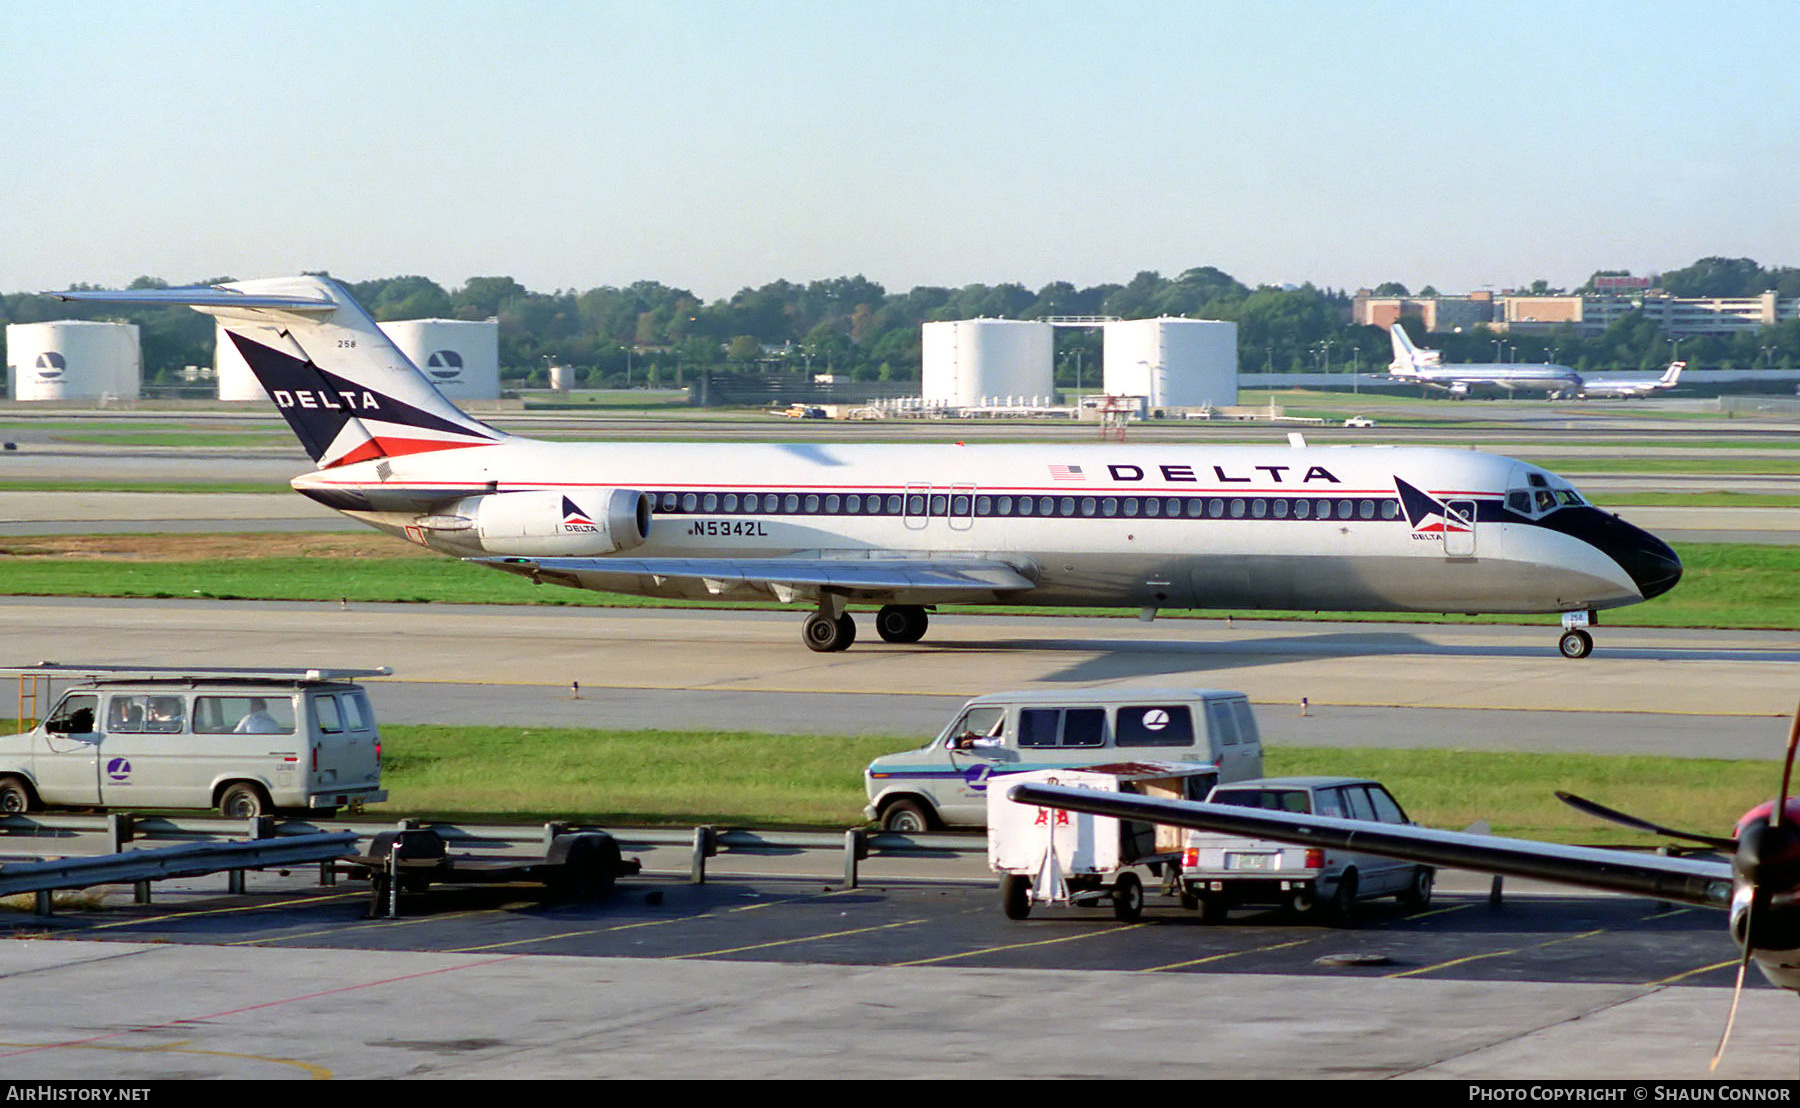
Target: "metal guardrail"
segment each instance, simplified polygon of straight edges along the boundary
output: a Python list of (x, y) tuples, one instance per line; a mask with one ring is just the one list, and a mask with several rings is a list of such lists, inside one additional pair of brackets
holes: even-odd
[[(38, 894), (38, 914), (50, 914), (49, 894), (58, 890), (78, 889), (105, 884), (142, 884), (154, 880), (205, 875), (220, 872), (240, 873), (246, 869), (326, 862), (342, 856), (354, 847), (357, 837), (349, 831), (230, 842), (187, 843), (92, 856), (81, 856), (30, 862), (11, 862), (0, 866), (0, 895)], [(241, 891), (241, 880), (233, 882), (234, 891)]]
[[(861, 863), (871, 858), (953, 859), (986, 852), (986, 836), (947, 834), (912, 835), (852, 829), (841, 832), (765, 831), (704, 826), (689, 828), (601, 828), (555, 823), (539, 825), (454, 825), (416, 821), (314, 823), (300, 818), (281, 821), (265, 816), (246, 821), (199, 817), (189, 818), (148, 817), (125, 812), (102, 815), (0, 815), (0, 836), (60, 839), (102, 835), (111, 853), (52, 862), (16, 862), (0, 865), (0, 895), (121, 883), (139, 884), (139, 902), (148, 902), (146, 881), (222, 871), (235, 873), (232, 891), (241, 892), (242, 870), (325, 860), (354, 852), (356, 844), (397, 828), (430, 826), (454, 848), (531, 848), (544, 853), (557, 835), (605, 829), (624, 851), (684, 847), (689, 853), (689, 881), (705, 882), (708, 859), (730, 854), (755, 855), (833, 851), (842, 853), (845, 886), (857, 887)], [(216, 851), (224, 862), (211, 868), (133, 875), (122, 860), (116, 872), (93, 863), (163, 853), (162, 849), (126, 849), (135, 841), (173, 841), (193, 844), (191, 857), (203, 858)], [(5, 879), (32, 866), (67, 867), (66, 872), (89, 874), (88, 866), (103, 877), (27, 888), (10, 888)], [(327, 840), (337, 843), (335, 853), (302, 859), (277, 855), (281, 843), (313, 843)], [(47, 910), (46, 897), (40, 896), (39, 911)]]

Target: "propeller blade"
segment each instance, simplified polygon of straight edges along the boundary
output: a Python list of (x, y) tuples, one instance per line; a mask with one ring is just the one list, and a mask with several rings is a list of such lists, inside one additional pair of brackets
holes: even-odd
[(1635, 829), (1669, 837), (1700, 843), (1715, 849), (1727, 851), (1735, 850), (1737, 844), (1733, 838), (1707, 835), (1665, 827), (1616, 810), (1571, 793), (1559, 790), (1555, 794), (1557, 798), (1572, 807), (1589, 815)]
[(1746, 912), (1746, 939), (1743, 955), (1739, 962), (1728, 1017), (1721, 1039), (1709, 1064), (1709, 1073), (1715, 1070), (1722, 1059), (1731, 1033), (1733, 1029), (1748, 965), (1752, 958), (1753, 948), (1749, 942), (1750, 926), (1753, 922), (1755, 902), (1754, 896)]
[(1776, 804), (1770, 818), (1770, 827), (1779, 827), (1783, 821), (1797, 745), (1800, 740), (1800, 706), (1797, 706), (1790, 728), (1779, 792)]

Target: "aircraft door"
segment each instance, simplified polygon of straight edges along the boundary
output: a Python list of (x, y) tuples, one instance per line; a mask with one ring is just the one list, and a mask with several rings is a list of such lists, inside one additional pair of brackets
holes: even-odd
[(1452, 558), (1470, 558), (1476, 555), (1476, 503), (1471, 500), (1451, 500), (1445, 502), (1443, 546), (1445, 556)]
[(913, 530), (922, 530), (928, 525), (930, 518), (930, 506), (932, 498), (932, 486), (928, 483), (912, 482), (907, 485), (903, 501), (903, 522), (906, 528)]
[(948, 524), (952, 530), (970, 530), (973, 524), (975, 499), (975, 486), (971, 484), (953, 484), (950, 489)]

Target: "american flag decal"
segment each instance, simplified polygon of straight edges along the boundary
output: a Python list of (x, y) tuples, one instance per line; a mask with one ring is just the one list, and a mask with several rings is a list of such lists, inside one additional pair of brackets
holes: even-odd
[(1080, 466), (1064, 465), (1053, 465), (1049, 466), (1050, 474), (1053, 480), (1062, 481), (1084, 481), (1085, 477)]

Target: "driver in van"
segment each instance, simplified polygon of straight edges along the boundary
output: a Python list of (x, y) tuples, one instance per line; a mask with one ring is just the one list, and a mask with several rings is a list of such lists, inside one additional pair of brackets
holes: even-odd
[(992, 724), (983, 731), (978, 730), (980, 723), (973, 715), (967, 720), (964, 732), (949, 740), (947, 746), (953, 750), (988, 749), (1001, 747), (1004, 743), (1003, 735), (1005, 719), (1005, 712), (996, 712)]

